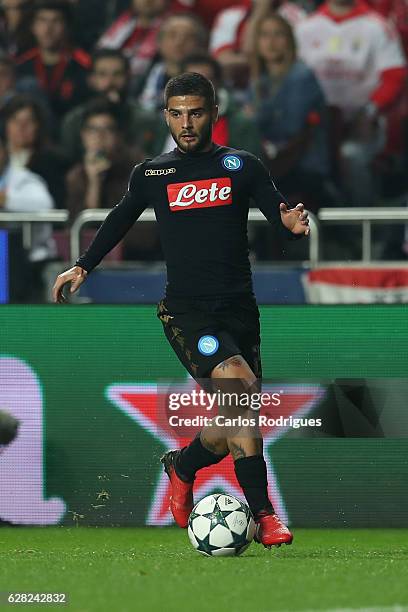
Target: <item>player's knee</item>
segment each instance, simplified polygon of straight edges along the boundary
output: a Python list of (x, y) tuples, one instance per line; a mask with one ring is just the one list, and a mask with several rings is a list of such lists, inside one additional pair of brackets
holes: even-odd
[(222, 416), (227, 423), (233, 423), (232, 431), (228, 435), (237, 436), (242, 429), (242, 425), (241, 420), (237, 425), (235, 417), (239, 417), (243, 422), (247, 420), (252, 422), (254, 416), (252, 408), (252, 394), (259, 391), (260, 382), (256, 377), (247, 363), (241, 355), (236, 355), (218, 365), (212, 372), (212, 382), (214, 391), (218, 392), (218, 414)]
[[(257, 378), (242, 355), (234, 355), (223, 361), (214, 368), (211, 373), (211, 377), (216, 386), (221, 384), (221, 381), (231, 381), (230, 386), (237, 390), (241, 387), (246, 391), (256, 384)], [(225, 382), (221, 385), (225, 386)]]

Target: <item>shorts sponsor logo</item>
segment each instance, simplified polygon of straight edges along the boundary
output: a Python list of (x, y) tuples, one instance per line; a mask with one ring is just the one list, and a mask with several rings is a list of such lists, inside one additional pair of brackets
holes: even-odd
[(145, 170), (145, 176), (165, 176), (169, 174), (172, 174), (176, 172), (176, 168), (166, 168), (164, 169), (149, 169)]
[(217, 178), (185, 183), (169, 184), (167, 187), (168, 198), (170, 210), (174, 212), (182, 210), (200, 208), (207, 208), (232, 204), (232, 192), (231, 179), (227, 178)]
[(230, 171), (237, 171), (241, 169), (243, 165), (243, 159), (236, 155), (228, 155), (224, 157), (223, 156), (222, 163), (224, 167), (224, 168)]
[(198, 342), (198, 349), (201, 354), (208, 356), (210, 356), (216, 353), (219, 347), (219, 341), (215, 337), (210, 335), (206, 335), (201, 337)]

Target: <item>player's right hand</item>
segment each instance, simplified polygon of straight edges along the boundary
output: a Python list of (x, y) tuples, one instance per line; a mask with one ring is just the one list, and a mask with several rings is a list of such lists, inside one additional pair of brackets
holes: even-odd
[(75, 266), (57, 276), (57, 278), (52, 291), (53, 301), (56, 303), (64, 303), (67, 301), (63, 293), (63, 288), (67, 283), (71, 282), (70, 292), (73, 293), (77, 291), (81, 284), (85, 281), (87, 274), (86, 270), (85, 270), (79, 266)]

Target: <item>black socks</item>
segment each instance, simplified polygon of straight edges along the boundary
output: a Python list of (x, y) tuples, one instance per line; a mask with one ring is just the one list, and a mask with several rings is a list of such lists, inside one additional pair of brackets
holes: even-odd
[(265, 460), (262, 455), (257, 455), (240, 458), (235, 461), (235, 473), (253, 515), (256, 520), (258, 513), (262, 510), (266, 510), (273, 514), (274, 510), (268, 496), (267, 483), (267, 472)]
[[(268, 496), (266, 464), (263, 455), (256, 455), (237, 459), (234, 464), (236, 477), (243, 492), (252, 513), (256, 519), (260, 511), (265, 510), (273, 514), (274, 510)], [(183, 448), (176, 461), (175, 467), (177, 475), (185, 482), (193, 482), (196, 472), (200, 469), (220, 462), (224, 457), (224, 455), (219, 455), (212, 452), (202, 445), (199, 434), (188, 446)]]
[(190, 482), (194, 480), (196, 472), (200, 469), (220, 462), (224, 457), (224, 455), (219, 455), (212, 452), (203, 446), (200, 439), (200, 435), (197, 435), (194, 439), (188, 446), (183, 448), (176, 462), (175, 467), (176, 472), (179, 477), (186, 482)]

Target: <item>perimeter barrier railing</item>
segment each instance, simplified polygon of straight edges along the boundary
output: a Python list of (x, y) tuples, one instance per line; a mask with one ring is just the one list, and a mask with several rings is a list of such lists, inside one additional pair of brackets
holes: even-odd
[[(80, 236), (82, 228), (87, 224), (92, 222), (104, 220), (109, 210), (99, 209), (101, 210), (89, 210), (83, 211), (78, 215), (73, 224), (71, 230), (71, 257), (74, 262), (80, 256)], [(309, 245), (309, 259), (310, 263), (317, 264), (319, 253), (319, 225), (315, 215), (309, 213), (310, 217), (310, 225), (311, 229)], [(251, 222), (268, 223), (261, 211), (250, 209), (248, 220)], [(146, 209), (139, 218), (138, 221), (147, 222), (151, 222), (156, 220), (155, 214), (153, 209)]]
[(0, 209), (0, 224), (12, 225), (17, 224), (22, 226), (22, 231), (23, 247), (28, 250), (32, 245), (32, 228), (34, 223), (49, 223), (47, 222), (66, 224), (70, 215), (67, 210), (58, 210), (35, 212), (19, 212), (1, 211)]
[[(308, 260), (304, 261), (313, 267), (320, 263), (320, 241), (323, 225), (330, 224), (360, 224), (362, 228), (362, 254), (361, 263), (374, 263), (372, 259), (372, 223), (408, 223), (408, 207), (379, 207), (355, 208), (324, 208), (320, 209), (317, 216), (309, 212), (311, 233), (308, 243)], [(0, 211), (0, 223), (8, 224), (21, 224), (22, 228), (24, 248), (29, 249), (32, 243), (32, 224), (48, 222), (66, 225), (69, 215), (67, 209), (33, 213)], [(75, 261), (81, 253), (81, 232), (85, 225), (98, 223), (102, 223), (112, 209), (83, 210), (75, 219), (70, 230), (70, 242), (71, 260)], [(249, 210), (249, 223), (268, 223), (261, 211), (254, 209)], [(154, 222), (156, 218), (153, 209), (146, 209), (139, 218), (137, 222)]]
[(317, 217), (320, 224), (360, 224), (362, 227), (362, 253), (361, 262), (366, 263), (374, 263), (372, 259), (372, 224), (387, 223), (404, 223), (408, 222), (408, 207), (358, 207), (336, 208), (321, 208), (318, 213)]

